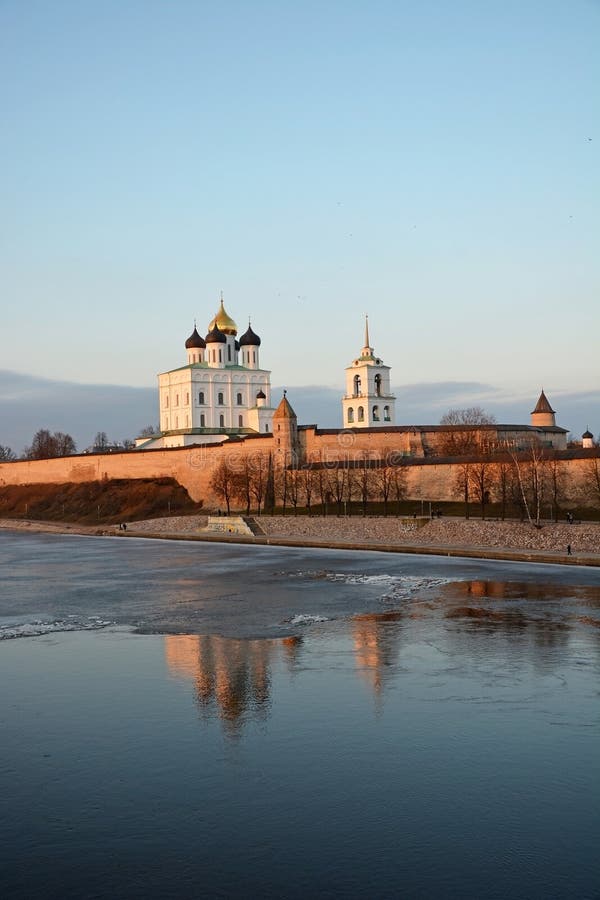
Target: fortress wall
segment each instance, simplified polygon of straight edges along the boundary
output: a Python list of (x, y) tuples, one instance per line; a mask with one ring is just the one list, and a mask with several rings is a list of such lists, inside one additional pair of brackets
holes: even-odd
[[(210, 483), (213, 470), (221, 460), (226, 459), (234, 466), (245, 455), (273, 453), (275, 464), (283, 462), (274, 438), (261, 436), (244, 442), (160, 450), (142, 450), (119, 453), (73, 456), (55, 459), (0, 463), (0, 484), (17, 484), (82, 482), (106, 479), (126, 479), (172, 477), (185, 487), (194, 501), (203, 501), (208, 507), (220, 505), (220, 501), (212, 494)], [(300, 437), (305, 443), (307, 457), (316, 462), (359, 459), (366, 452), (373, 459), (392, 451), (402, 456), (402, 441), (412, 433), (348, 435), (344, 432), (320, 435), (303, 430)], [(448, 501), (460, 499), (455, 489), (459, 466), (455, 464), (423, 462), (416, 461), (406, 466), (408, 498), (417, 500)], [(600, 497), (593, 487), (594, 476), (590, 469), (596, 465), (600, 473), (600, 450), (581, 451), (581, 456), (559, 461), (558, 468), (564, 481), (563, 491), (571, 503), (594, 506), (600, 506)], [(356, 439), (348, 443), (347, 437)]]
[(423, 456), (420, 432), (382, 432), (341, 431), (332, 433), (324, 431), (320, 433), (314, 428), (304, 428), (299, 430), (299, 438), (304, 458), (308, 461), (316, 462), (340, 459), (361, 459), (366, 452), (371, 458), (381, 458), (390, 452), (402, 456), (414, 451), (416, 456)]

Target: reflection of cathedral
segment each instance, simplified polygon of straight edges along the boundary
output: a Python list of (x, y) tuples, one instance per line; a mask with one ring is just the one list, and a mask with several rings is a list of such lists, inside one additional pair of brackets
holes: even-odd
[(202, 708), (209, 708), (213, 703), (231, 731), (236, 731), (246, 714), (260, 715), (268, 706), (270, 691), (270, 666), (281, 647), (285, 659), (293, 661), (302, 638), (293, 637), (282, 640), (258, 639), (253, 640), (224, 638), (216, 635), (177, 635), (165, 637), (165, 656), (169, 669), (174, 675), (195, 680), (196, 694)]

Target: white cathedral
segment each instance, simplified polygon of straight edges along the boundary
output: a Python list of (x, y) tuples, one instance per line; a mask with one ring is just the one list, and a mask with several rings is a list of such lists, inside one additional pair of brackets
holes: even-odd
[(226, 313), (222, 296), (219, 309), (209, 324), (205, 338), (198, 333), (196, 326), (185, 344), (187, 360), (185, 365), (159, 375), (160, 435), (135, 441), (139, 448), (177, 447), (200, 443), (216, 443), (231, 435), (271, 434), (274, 410), (271, 406), (270, 371), (260, 368), (260, 338), (249, 325), (245, 333), (237, 340), (238, 329), (235, 321)]

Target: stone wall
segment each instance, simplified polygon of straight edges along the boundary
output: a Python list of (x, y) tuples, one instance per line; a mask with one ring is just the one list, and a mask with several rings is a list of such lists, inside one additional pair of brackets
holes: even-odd
[[(185, 487), (194, 501), (202, 500), (207, 508), (221, 506), (223, 502), (213, 495), (210, 484), (213, 470), (221, 460), (226, 459), (235, 465), (245, 454), (272, 454), (276, 465), (289, 464), (289, 459), (283, 459), (272, 436), (256, 436), (241, 442), (225, 442), (221, 444), (180, 448), (65, 457), (57, 459), (0, 463), (0, 484), (17, 484), (82, 482), (106, 479), (172, 477)], [(314, 431), (302, 436), (309, 459), (334, 466), (336, 460), (351, 461), (358, 460), (365, 456), (373, 459), (389, 453), (398, 461), (403, 455), (402, 439), (410, 440), (411, 431), (398, 434), (398, 442), (390, 440), (391, 434), (376, 434), (318, 433)], [(435, 502), (457, 500), (456, 481), (461, 468), (455, 463), (436, 462), (421, 458), (406, 461), (408, 498)], [(593, 475), (589, 471), (590, 466), (600, 467), (600, 449), (568, 451), (559, 455), (557, 468), (564, 483), (564, 492), (571, 504), (599, 506), (599, 495), (592, 487)]]

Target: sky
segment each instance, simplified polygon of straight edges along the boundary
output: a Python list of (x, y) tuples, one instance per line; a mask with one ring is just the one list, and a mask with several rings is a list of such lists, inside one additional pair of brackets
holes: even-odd
[[(597, 343), (600, 320), (599, 148), (600, 2), (589, 0), (453, 0), (329, 0), (293, 2), (166, 0), (0, 0), (0, 186), (1, 370), (55, 383), (156, 389), (156, 374), (185, 362), (183, 343), (195, 324), (204, 332), (223, 292), (227, 310), (244, 329), (249, 316), (262, 341), (262, 363), (273, 371), (273, 384), (342, 392), (344, 369), (362, 347), (366, 312), (375, 351), (392, 367), (392, 384), (399, 386), (398, 423), (419, 421), (411, 386), (430, 386), (440, 405), (452, 384), (486, 385), (489, 410), (498, 414), (506, 397), (532, 405), (543, 386), (550, 398), (586, 397), (590, 410), (564, 409), (568, 419), (599, 421)], [(132, 431), (146, 423), (132, 414)]]

